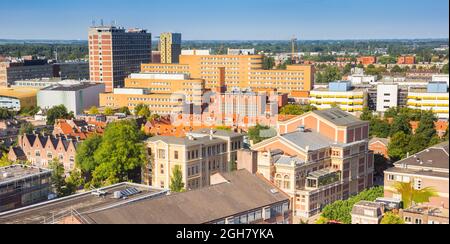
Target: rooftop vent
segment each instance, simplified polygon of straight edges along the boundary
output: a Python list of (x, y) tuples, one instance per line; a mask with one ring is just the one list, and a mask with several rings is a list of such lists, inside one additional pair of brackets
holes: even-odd
[(300, 126), (299, 128), (298, 126), (298, 131), (303, 133), (304, 132), (306, 131), (305, 126)]
[(275, 194), (279, 192), (278, 190), (274, 188), (275, 189), (271, 189), (270, 192), (273, 194)]

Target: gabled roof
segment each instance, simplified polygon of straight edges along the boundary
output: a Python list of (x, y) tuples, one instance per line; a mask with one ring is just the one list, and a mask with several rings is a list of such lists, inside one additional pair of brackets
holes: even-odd
[(376, 138), (372, 138), (369, 142), (369, 144), (372, 144), (378, 141), (382, 143), (387, 146), (389, 145), (390, 139), (386, 138), (380, 138), (374, 137)]
[(17, 158), (26, 158), (26, 156), (23, 150), (19, 147), (11, 147), (11, 149), (14, 154)]

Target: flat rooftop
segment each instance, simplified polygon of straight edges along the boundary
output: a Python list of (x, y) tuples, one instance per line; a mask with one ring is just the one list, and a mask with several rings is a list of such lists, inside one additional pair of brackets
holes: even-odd
[[(94, 212), (116, 207), (149, 198), (158, 197), (167, 193), (167, 190), (141, 185), (129, 183), (122, 183), (100, 189), (97, 189), (106, 193), (105, 197), (100, 197), (92, 194), (98, 190), (95, 190), (37, 204), (7, 212), (0, 213), (0, 224), (40, 224), (49, 223), (70, 213), (71, 210), (74, 210), (81, 214), (88, 214)], [(114, 199), (114, 192), (126, 190), (126, 189), (136, 188), (139, 192), (139, 193), (130, 196), (126, 199)]]
[(425, 214), (429, 216), (441, 217), (445, 218), (449, 218), (449, 209), (432, 207), (422, 206), (417, 206), (407, 209), (403, 210), (404, 212), (409, 213), (421, 214)]
[(449, 142), (447, 141), (442, 143), (441, 143), (424, 150), (413, 155), (412, 156), (395, 163), (395, 167), (401, 167), (402, 165), (411, 166), (411, 168), (430, 168), (438, 170), (446, 170), (448, 173), (449, 167)]
[(320, 149), (329, 147), (333, 145), (336, 145), (335, 142), (316, 132), (308, 131), (303, 132), (297, 131), (298, 132), (294, 132), (282, 135), (281, 138), (288, 141), (305, 150), (308, 148), (311, 151), (319, 150)]
[(36, 167), (23, 165), (11, 165), (13, 166), (1, 167), (0, 170), (0, 184), (11, 182), (24, 178), (30, 177), (32, 176), (36, 176), (40, 174), (50, 173), (52, 171), (50, 170)]
[(362, 121), (356, 117), (338, 108), (331, 108), (333, 109), (321, 110), (317, 110), (312, 112), (316, 114), (334, 124), (338, 126), (349, 126), (363, 124), (368, 124), (368, 122)]
[(83, 82), (79, 83), (68, 83), (64, 84), (60, 83), (43, 89), (40, 91), (76, 91), (92, 87), (100, 85), (102, 85), (98, 83), (94, 83)]
[(226, 182), (195, 190), (182, 193), (176, 193), (166, 196), (147, 200), (125, 205), (115, 208), (83, 215), (84, 223), (103, 224), (201, 224), (208, 223), (241, 213), (258, 209), (275, 204), (289, 201), (289, 197), (285, 194), (277, 190), (267, 181), (260, 176), (254, 175), (245, 170), (239, 170), (234, 172), (222, 174)]

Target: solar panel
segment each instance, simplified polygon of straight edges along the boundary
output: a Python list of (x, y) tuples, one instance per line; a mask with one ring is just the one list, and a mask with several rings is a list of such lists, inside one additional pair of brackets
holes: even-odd
[(126, 197), (134, 195), (139, 193), (142, 192), (135, 188), (129, 188), (121, 191), (121, 195)]

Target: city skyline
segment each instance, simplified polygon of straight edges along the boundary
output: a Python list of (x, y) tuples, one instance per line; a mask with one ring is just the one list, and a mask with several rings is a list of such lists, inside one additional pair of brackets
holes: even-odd
[[(21, 0), (12, 2), (0, 2), (0, 23), (11, 23), (0, 28), (0, 39), (67, 40), (87, 40), (87, 30), (94, 19), (98, 25), (103, 18), (105, 25), (115, 20), (118, 26), (143, 28), (156, 35), (163, 32), (182, 32), (184, 40), (286, 40), (294, 35), (301, 40), (355, 40), (378, 39), (415, 39), (448, 38), (448, 14), (449, 2), (445, 0), (436, 0), (431, 4), (416, 0), (412, 1), (400, 0), (395, 1), (379, 0), (376, 4), (353, 0), (337, 1), (325, 0), (321, 1), (267, 0), (257, 1), (253, 0), (243, 1), (230, 0), (225, 3), (220, 3), (202, 0), (192, 1), (182, 1), (176, 0), (171, 2), (135, 0), (131, 2), (123, 2), (116, 0), (108, 1), (108, 5), (102, 0), (88, 2), (84, 0), (65, 2), (50, 0), (35, 1)], [(12, 24), (11, 19), (15, 20)]]

